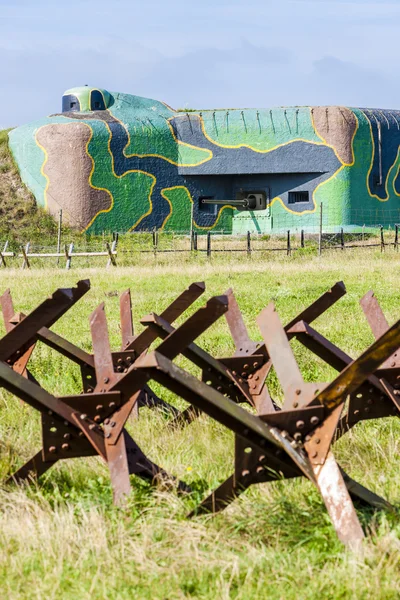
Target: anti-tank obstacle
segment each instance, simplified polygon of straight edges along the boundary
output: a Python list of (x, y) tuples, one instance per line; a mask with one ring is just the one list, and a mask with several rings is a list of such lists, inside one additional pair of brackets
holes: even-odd
[[(153, 313), (141, 320), (146, 329), (134, 336), (129, 292), (124, 292), (120, 299), (122, 346), (120, 351), (111, 351), (104, 304), (100, 305), (90, 316), (93, 354), (87, 353), (51, 331), (50, 327), (89, 290), (89, 282), (82, 281), (75, 288), (57, 291), (27, 316), (15, 312), (9, 290), (0, 298), (7, 332), (0, 342), (0, 382), (2, 386), (41, 413), (43, 448), (33, 458), (9, 478), (14, 481), (41, 475), (60, 459), (98, 455), (108, 464), (115, 502), (120, 504), (130, 492), (130, 474), (176, 486), (180, 491), (191, 492), (185, 483), (176, 481), (147, 457), (124, 427), (128, 419), (141, 404), (168, 411), (172, 416), (169, 427), (184, 427), (203, 412), (235, 433), (234, 473), (190, 514), (222, 510), (251, 485), (283, 478), (306, 477), (318, 488), (339, 538), (350, 547), (358, 547), (364, 536), (352, 500), (378, 508), (392, 509), (389, 503), (350, 478), (336, 462), (332, 449), (333, 443), (359, 421), (399, 414), (397, 350), (400, 346), (400, 321), (389, 327), (371, 292), (361, 302), (378, 340), (354, 361), (309, 325), (345, 294), (344, 285), (339, 282), (283, 327), (272, 303), (256, 318), (264, 341), (254, 343), (249, 337), (239, 307), (231, 290), (224, 295), (212, 298), (176, 328), (171, 324), (204, 293), (204, 284), (193, 284), (159, 315)], [(37, 341), (41, 341), (81, 366), (82, 394), (58, 398), (45, 391), (29, 372), (28, 367)], [(305, 383), (290, 346), (294, 337), (339, 372), (331, 383)], [(216, 359), (196, 344), (195, 340), (223, 315), (227, 318), (236, 349), (233, 357)], [(154, 380), (189, 402), (189, 408), (181, 412), (157, 397), (148, 386)], [(282, 409), (271, 397), (267, 384), (272, 365), (285, 392)], [(173, 361), (182, 354), (202, 370), (201, 381), (179, 367)], [(153, 342), (158, 344), (151, 353), (148, 349)]]

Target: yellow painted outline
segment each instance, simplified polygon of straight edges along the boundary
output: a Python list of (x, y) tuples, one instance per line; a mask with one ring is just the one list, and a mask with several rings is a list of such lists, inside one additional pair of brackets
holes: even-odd
[[(100, 121), (105, 124), (108, 134), (107, 148), (111, 158), (112, 174), (116, 179), (121, 179), (131, 173), (139, 173), (150, 177), (152, 181), (148, 198), (150, 206), (147, 212), (142, 215), (127, 231), (132, 231), (143, 219), (151, 214), (153, 209), (152, 195), (156, 182), (156, 177), (152, 174), (139, 169), (132, 169), (125, 172), (121, 175), (116, 174), (114, 166), (114, 157), (111, 151), (110, 145), (111, 143), (112, 133), (106, 121)], [(93, 132), (92, 128), (87, 123), (83, 123), (91, 129), (91, 136), (87, 144), (87, 152), (92, 161), (92, 170), (89, 177), (89, 184), (96, 189), (102, 189), (92, 185), (91, 178), (95, 167), (95, 163), (93, 158), (88, 151), (88, 146), (92, 138)], [(110, 212), (114, 205), (114, 199), (110, 191), (109, 192), (112, 198), (112, 206), (106, 210), (99, 211), (92, 220), (87, 227), (86, 230), (90, 227), (98, 216), (103, 213)]]
[(158, 154), (126, 154), (126, 148), (131, 144), (131, 136), (129, 130), (125, 124), (108, 109), (107, 110), (112, 118), (119, 122), (127, 134), (128, 140), (123, 149), (123, 156), (128, 159), (133, 157), (142, 158), (159, 158), (177, 167), (194, 167), (199, 166), (209, 161), (213, 158), (213, 154), (211, 150), (192, 145), (181, 141), (176, 138), (172, 127), (169, 122), (173, 117), (166, 119), (174, 141), (178, 144), (204, 152), (209, 152), (209, 157), (195, 163), (185, 163), (183, 164)]
[[(160, 230), (162, 230), (172, 215), (173, 209), (172, 203), (169, 199), (163, 192), (171, 191), (177, 189), (181, 189), (185, 190), (188, 196), (190, 202), (193, 204), (192, 196), (190, 192), (187, 187), (182, 185), (180, 186), (174, 186), (162, 189), (161, 192), (162, 197), (167, 201), (170, 207), (170, 211), (169, 213), (163, 222)], [(195, 221), (194, 224), (197, 229), (204, 230), (210, 230), (215, 228), (219, 221), (224, 210), (229, 208), (234, 210), (234, 207), (230, 205), (225, 205), (219, 210), (217, 218), (213, 226), (199, 226)]]
[(44, 168), (48, 160), (48, 153), (46, 149), (37, 139), (37, 135), (42, 128), (49, 124), (45, 124), (35, 131), (35, 142), (37, 146), (41, 149), (45, 157), (41, 167), (40, 172), (46, 181), (46, 185), (44, 189), (44, 206), (45, 210), (48, 210), (48, 205), (47, 194), (50, 184), (50, 180), (48, 176), (44, 171)]
[[(300, 138), (295, 138), (287, 142), (282, 143), (275, 146), (267, 150), (260, 150), (246, 144), (231, 145), (223, 144), (219, 143), (212, 138), (208, 135), (205, 129), (204, 120), (198, 113), (191, 113), (191, 115), (197, 116), (200, 121), (202, 131), (206, 139), (215, 145), (222, 148), (233, 149), (247, 148), (257, 153), (262, 154), (267, 154), (276, 150), (282, 147), (287, 146), (295, 142), (303, 142), (311, 144), (318, 146), (326, 146), (327, 144), (320, 142), (311, 141), (306, 139)], [(168, 120), (175, 118), (182, 117), (186, 116), (185, 112), (184, 114), (178, 114)], [(343, 164), (340, 158), (339, 161)]]
[[(372, 192), (370, 188), (370, 176), (373, 168), (375, 155), (375, 144), (371, 121), (361, 108), (360, 109), (366, 120), (368, 124), (370, 132), (372, 147), (371, 160), (369, 169), (367, 173), (366, 180), (366, 185), (369, 196), (376, 199), (380, 202), (386, 202), (390, 199), (390, 195), (388, 189), (388, 183), (391, 171), (395, 166), (399, 158), (400, 146), (398, 147), (398, 151), (395, 160), (388, 171), (385, 181), (385, 186), (386, 198), (381, 198)], [(396, 196), (400, 196), (400, 194), (396, 190), (394, 186), (395, 181), (399, 173), (400, 165), (398, 171), (393, 181), (393, 188)]]
[[(359, 125), (358, 117), (354, 113), (357, 123), (357, 127), (353, 133), (352, 140), (353, 163), (349, 164), (343, 162), (338, 155), (334, 147), (324, 141), (320, 143), (298, 138), (278, 145), (266, 151), (258, 150), (248, 145), (229, 146), (220, 144), (209, 137), (205, 130), (203, 117), (196, 113), (191, 113), (199, 118), (204, 136), (212, 143), (223, 148), (248, 148), (260, 154), (266, 154), (284, 146), (300, 141), (319, 146), (328, 146), (334, 151), (342, 166), (326, 180), (317, 185), (312, 195), (314, 208), (300, 213), (292, 210), (286, 206), (280, 197), (274, 198), (270, 203), (271, 208), (275, 202), (280, 202), (283, 208), (288, 212), (298, 217), (315, 212), (317, 208), (315, 197), (317, 190), (338, 175), (343, 168), (354, 165), (355, 159), (353, 144)], [(156, 182), (156, 177), (152, 174), (139, 169), (128, 170), (120, 176), (115, 173), (114, 156), (110, 147), (112, 135), (109, 125), (106, 121), (102, 121), (108, 131), (107, 149), (111, 158), (112, 173), (115, 178), (121, 179), (130, 173), (141, 173), (153, 179), (148, 198), (150, 209), (138, 219), (134, 225), (127, 230), (132, 232), (143, 219), (151, 214), (153, 210), (152, 196)], [(92, 182), (92, 177), (95, 167), (95, 162), (88, 149), (89, 144), (93, 136), (93, 130), (89, 124), (79, 121), (90, 129), (90, 136), (86, 144), (86, 152), (93, 163), (88, 182), (92, 189), (104, 191), (110, 195), (111, 201), (110, 208), (99, 211), (90, 222), (84, 231), (88, 229), (100, 214), (110, 212), (114, 206), (114, 199), (112, 194), (109, 190), (95, 186)], [(127, 158), (136, 157), (140, 158), (155, 157), (165, 160), (175, 166), (198, 166), (211, 159), (213, 155), (212, 151), (207, 149), (212, 156), (199, 163), (183, 165), (157, 154), (146, 154), (142, 155), (136, 154), (126, 155), (125, 150), (130, 143), (130, 132), (122, 121), (116, 117), (107, 109), (109, 113), (126, 131), (128, 140), (123, 150), (123, 155)], [(172, 215), (173, 208), (170, 200), (165, 196), (164, 192), (176, 189), (184, 189), (193, 205), (193, 201), (190, 191), (184, 186), (173, 186), (161, 190), (161, 195), (168, 203), (170, 207), (170, 212), (164, 220), (161, 229), (161, 231)], [(35, 141), (45, 154), (45, 158), (40, 171), (47, 181), (45, 192), (45, 205), (47, 209), (47, 192), (50, 182), (48, 177), (43, 170), (48, 158), (47, 151), (38, 141), (35, 134)], [(204, 150), (203, 148), (182, 142), (176, 138), (170, 120), (187, 115), (183, 114), (178, 114), (166, 119), (175, 142), (196, 149)], [(213, 226), (205, 227), (194, 224), (198, 229), (209, 230), (216, 227), (224, 210), (228, 208), (235, 210), (232, 206), (226, 205), (219, 210), (217, 218)], [(323, 137), (318, 134), (312, 115), (311, 122), (317, 136), (323, 141)], [(370, 127), (371, 137), (374, 151), (374, 143), (371, 124), (367, 118)], [(398, 158), (397, 157), (389, 172), (394, 166)], [(72, 124), (69, 120), (65, 125)], [(367, 183), (369, 178), (369, 174), (367, 174)], [(372, 169), (373, 157), (370, 169)], [(375, 196), (370, 193), (368, 185), (370, 196)]]
[(40, 130), (48, 126), (52, 127), (60, 125), (63, 126), (81, 124), (88, 128), (90, 133), (89, 137), (85, 145), (85, 151), (92, 163), (92, 167), (88, 179), (89, 186), (93, 189), (106, 192), (110, 196), (111, 202), (109, 209), (104, 209), (98, 212), (84, 229), (82, 229), (82, 232), (86, 231), (92, 224), (99, 214), (110, 212), (114, 205), (114, 199), (112, 193), (105, 188), (99, 187), (94, 185), (91, 180), (95, 167), (95, 163), (93, 157), (89, 154), (88, 148), (93, 136), (93, 130), (88, 124), (81, 121), (72, 121), (65, 123), (48, 123), (40, 127), (35, 134), (35, 143), (41, 148), (45, 155), (45, 158), (42, 165), (41, 170), (42, 175), (46, 178), (47, 182), (44, 192), (45, 196), (45, 208), (48, 209), (47, 192), (50, 185), (50, 177), (44, 172), (44, 168), (48, 160), (48, 153), (45, 147), (38, 141), (37, 136)]
[(352, 155), (353, 159), (352, 162), (348, 163), (344, 162), (338, 153), (337, 149), (333, 145), (328, 143), (324, 137), (319, 133), (318, 129), (315, 124), (313, 113), (310, 108), (311, 119), (313, 127), (317, 136), (323, 141), (325, 145), (331, 148), (334, 152), (336, 156), (343, 166), (352, 167), (355, 163), (354, 142), (359, 126), (357, 115), (352, 111), (346, 107), (339, 107), (342, 108), (346, 108), (351, 111), (354, 116), (356, 120), (356, 126), (354, 131), (352, 135), (351, 142), (350, 141)]

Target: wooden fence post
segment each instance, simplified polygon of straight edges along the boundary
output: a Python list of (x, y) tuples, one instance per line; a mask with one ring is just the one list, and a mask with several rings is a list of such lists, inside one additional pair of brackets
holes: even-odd
[(301, 230), (300, 239), (300, 244), (301, 248), (304, 248), (305, 246), (304, 234), (304, 230)]
[(394, 245), (394, 249), (398, 251), (398, 226), (396, 223), (395, 228), (395, 236)]
[(21, 246), (21, 250), (23, 255), (24, 260), (22, 264), (21, 269), (30, 268), (30, 264), (27, 256), (28, 252), (29, 254), (30, 242), (28, 242), (25, 247)]
[(211, 234), (209, 230), (207, 233), (207, 257), (211, 258)]
[(69, 247), (69, 249), (67, 249), (67, 245), (65, 245), (66, 264), (66, 268), (68, 271), (71, 267), (72, 255), (74, 247), (74, 245), (72, 242)]
[(113, 266), (117, 266), (115, 255), (115, 252), (117, 244), (117, 239), (114, 239), (111, 245), (111, 248), (109, 242), (106, 242), (106, 247), (109, 257), (105, 268), (109, 268), (112, 264)]
[(341, 249), (344, 250), (344, 232), (342, 227), (341, 230), (340, 235)]
[[(62, 209), (60, 209), (59, 214), (58, 228), (57, 241), (57, 253), (59, 254), (61, 250), (61, 243), (62, 223)], [(57, 266), (59, 263), (59, 257), (57, 257)]]
[(290, 230), (288, 230), (287, 233), (287, 256), (290, 256), (291, 254), (291, 247), (290, 234)]
[(384, 252), (385, 250), (384, 232), (383, 226), (380, 227), (380, 232), (381, 248), (381, 252)]
[(318, 251), (318, 255), (321, 256), (322, 250), (322, 233), (323, 213), (323, 204), (321, 201), (320, 206), (320, 214), (319, 233), (319, 238)]
[(247, 256), (250, 257), (251, 257), (251, 251), (252, 253), (251, 244), (251, 234), (249, 230), (247, 233)]
[(7, 265), (6, 264), (5, 258), (3, 254), (5, 254), (7, 250), (8, 246), (8, 241), (6, 241), (4, 245), (3, 252), (0, 251), (0, 258), (2, 266), (4, 266), (5, 269)]

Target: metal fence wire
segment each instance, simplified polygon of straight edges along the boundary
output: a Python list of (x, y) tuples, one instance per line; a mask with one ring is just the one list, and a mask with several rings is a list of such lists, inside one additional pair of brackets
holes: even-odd
[(171, 255), (209, 258), (224, 255), (230, 255), (268, 258), (268, 255), (320, 255), (328, 250), (373, 249), (383, 252), (390, 248), (398, 252), (398, 225), (395, 216), (400, 223), (400, 210), (389, 210), (379, 209), (348, 212), (347, 217), (354, 225), (345, 224), (338, 226), (331, 225), (334, 216), (320, 204), (315, 212), (293, 222), (293, 216), (285, 213), (274, 219), (265, 217), (255, 219), (253, 215), (243, 215), (240, 219), (240, 231), (225, 230), (215, 227), (209, 230), (199, 229), (193, 221), (190, 229), (183, 231), (168, 231), (160, 230), (124, 232), (104, 232), (100, 235), (78, 234), (72, 239), (62, 239), (62, 214), (60, 210), (59, 228), (57, 236), (45, 246), (26, 241), (23, 245), (5, 239), (0, 245), (0, 267), (19, 267), (24, 269), (33, 266), (57, 266), (69, 269), (74, 265), (81, 267), (106, 267), (128, 265), (146, 261), (167, 259)]

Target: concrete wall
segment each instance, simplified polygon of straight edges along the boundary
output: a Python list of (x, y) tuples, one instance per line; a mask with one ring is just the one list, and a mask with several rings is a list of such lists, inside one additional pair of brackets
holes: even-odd
[[(192, 211), (195, 227), (200, 232), (209, 230), (272, 232), (299, 228), (310, 229), (318, 226), (320, 202), (324, 202), (324, 227), (385, 224), (399, 222), (400, 112), (332, 107), (300, 107), (267, 109), (225, 110), (178, 113), (163, 103), (145, 98), (86, 87), (70, 90), (64, 95), (63, 112), (13, 130), (10, 134), (10, 146), (24, 181), (35, 195), (38, 203), (54, 214), (61, 208), (71, 223), (88, 232), (143, 230), (157, 229), (189, 231)], [(202, 205), (198, 198), (209, 197), (228, 201), (247, 191), (265, 191), (269, 205), (262, 211), (239, 211), (229, 206)], [(289, 203), (289, 194), (294, 191), (308, 192), (308, 202)]]

